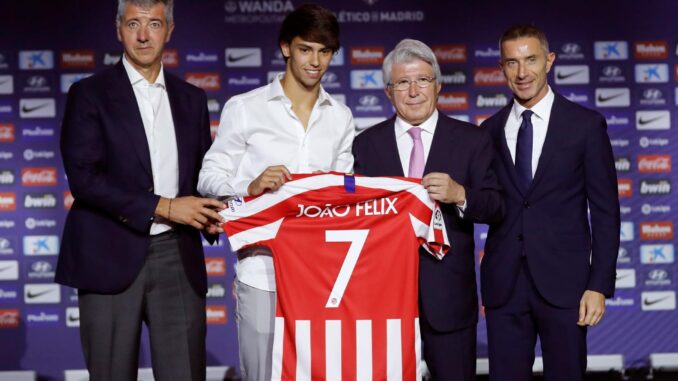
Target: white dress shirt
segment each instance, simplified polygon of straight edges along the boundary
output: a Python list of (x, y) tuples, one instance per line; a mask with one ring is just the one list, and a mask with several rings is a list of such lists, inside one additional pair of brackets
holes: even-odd
[[(532, 174), (534, 178), (546, 135), (552, 107), (554, 99), (554, 94), (549, 86), (546, 96), (530, 109), (534, 113), (531, 118), (533, 129), (532, 164)], [(505, 128), (505, 135), (507, 143), (513, 161), (515, 164), (515, 156), (518, 132), (522, 121), (522, 113), (527, 109), (514, 100), (512, 109), (508, 116)]]
[[(224, 106), (215, 140), (204, 158), (199, 177), (198, 191), (205, 196), (246, 196), (249, 184), (269, 166), (284, 165), (291, 173), (308, 173), (319, 171), (352, 172), (353, 163), (351, 150), (355, 129), (350, 109), (332, 98), (321, 87), (318, 98), (312, 110), (306, 130), (293, 111), (290, 99), (285, 95), (280, 80), (284, 74), (279, 74), (270, 84), (231, 98)], [(265, 256), (254, 256), (243, 259), (236, 264), (236, 274), (239, 281), (253, 287), (268, 291), (275, 291), (275, 278), (272, 258)]]
[[(123, 64), (132, 85), (141, 116), (149, 149), (153, 179), (154, 193), (164, 198), (175, 198), (178, 192), (178, 157), (175, 133), (171, 110), (165, 84), (164, 72), (162, 66), (155, 83), (151, 84), (131, 65), (123, 54)], [(151, 225), (150, 234), (155, 235), (172, 229), (169, 221), (157, 217)]]

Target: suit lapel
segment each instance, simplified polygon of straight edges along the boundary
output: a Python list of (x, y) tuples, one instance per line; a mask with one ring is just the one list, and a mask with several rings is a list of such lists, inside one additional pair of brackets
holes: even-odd
[(148, 176), (152, 177), (152, 170), (148, 143), (139, 109), (133, 89), (121, 60), (116, 66), (116, 74), (109, 85), (111, 105), (116, 113), (116, 119), (122, 128), (129, 136), (129, 140), (135, 151), (142, 167)]
[(535, 174), (528, 190), (528, 195), (542, 178), (548, 169), (548, 166), (554, 155), (560, 142), (565, 141), (566, 137), (565, 133), (567, 129), (566, 123), (562, 122), (568, 118), (561, 116), (562, 101), (559, 95), (555, 94), (555, 98), (553, 103), (547, 131), (544, 143)]
[(511, 103), (499, 112), (497, 121), (498, 125), (496, 125), (492, 132), (494, 143), (499, 154), (499, 158), (505, 169), (515, 188), (522, 194), (523, 192), (522, 188), (516, 172), (514, 163), (510, 153), (506, 139), (505, 130), (506, 123), (510, 112), (511, 112), (513, 104)]
[(384, 175), (391, 176), (405, 176), (401, 163), (395, 135), (395, 116), (386, 122), (386, 128), (381, 129), (377, 141), (380, 144), (376, 144), (372, 147), (378, 151), (376, 157), (384, 158), (381, 163), (383, 167)]
[(190, 153), (186, 151), (189, 146), (188, 144), (180, 144), (180, 142), (187, 142), (192, 139), (188, 134), (190, 133), (189, 122), (190, 112), (186, 109), (189, 104), (186, 94), (180, 91), (176, 85), (173, 78), (165, 73), (165, 78), (174, 127), (177, 150), (177, 154), (179, 177), (178, 182), (180, 191), (182, 188), (182, 183), (186, 180), (186, 176), (189, 172), (187, 160), (183, 159), (190, 157)]

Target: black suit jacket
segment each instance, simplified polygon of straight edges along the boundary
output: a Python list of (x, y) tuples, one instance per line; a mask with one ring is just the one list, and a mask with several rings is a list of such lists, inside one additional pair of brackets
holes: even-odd
[[(566, 308), (577, 307), (584, 291), (588, 289), (612, 296), (614, 291), (616, 259), (618, 254), (620, 218), (615, 166), (604, 117), (598, 113), (575, 104), (556, 93), (551, 113), (546, 138), (533, 181), (524, 193), (520, 190), (515, 168), (506, 143), (504, 129), (512, 104), (508, 105), (482, 124), (492, 135), (496, 150), (494, 170), (503, 188), (503, 195), (506, 212), (504, 220), (490, 227), (481, 268), (481, 287), (484, 306), (497, 307), (507, 302), (511, 295), (524, 253), (532, 277), (540, 294), (554, 305)], [(591, 226), (586, 212), (590, 209)]]
[[(65, 222), (55, 280), (64, 285), (100, 293), (117, 293), (129, 286), (142, 268), (150, 240), (149, 232), (159, 197), (154, 192), (149, 150), (143, 124), (133, 89), (123, 65), (120, 61), (116, 66), (73, 84), (68, 94), (61, 134), (61, 151), (70, 188), (75, 200)], [(205, 92), (165, 72), (166, 88), (169, 98), (177, 142), (179, 177), (179, 196), (197, 195), (196, 188), (202, 158), (211, 143)], [(206, 273), (199, 230), (184, 225), (174, 227), (179, 234), (180, 250), (186, 274), (194, 289), (203, 296), (206, 291)]]
[[(501, 218), (502, 206), (496, 178), (490, 167), (492, 159), (492, 144), (488, 133), (471, 124), (455, 120), (440, 113), (424, 172), (443, 172), (465, 187), (467, 204), (463, 219), (455, 205), (441, 204), (451, 249), (441, 262), (420, 248), (419, 286), (422, 311), (431, 326), (438, 331), (445, 332), (468, 327), (477, 323), (478, 312), (475, 266), (473, 224), (496, 221)], [(395, 116), (368, 129), (357, 137), (353, 143), (354, 165), (356, 173), (372, 176), (403, 176), (403, 169), (399, 158), (394, 128)]]

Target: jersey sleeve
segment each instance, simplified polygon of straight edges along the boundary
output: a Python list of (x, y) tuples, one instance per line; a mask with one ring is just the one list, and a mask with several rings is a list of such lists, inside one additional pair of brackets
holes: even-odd
[(415, 235), (422, 240), (424, 249), (430, 254), (440, 260), (442, 260), (450, 248), (449, 240), (447, 234), (442, 213), (437, 202), (435, 202), (431, 216), (430, 221), (425, 222), (415, 216), (414, 214), (410, 213), (410, 219)]

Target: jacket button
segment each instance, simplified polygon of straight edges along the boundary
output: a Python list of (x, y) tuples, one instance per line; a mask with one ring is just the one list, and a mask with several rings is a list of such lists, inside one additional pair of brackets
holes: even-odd
[(522, 233), (517, 236), (518, 241), (523, 241), (524, 237)]
[(530, 207), (530, 203), (528, 201), (524, 201), (524, 202), (523, 204), (524, 208), (528, 208)]
[(148, 190), (149, 193), (152, 193), (154, 190), (153, 186), (152, 188), (151, 186)]

